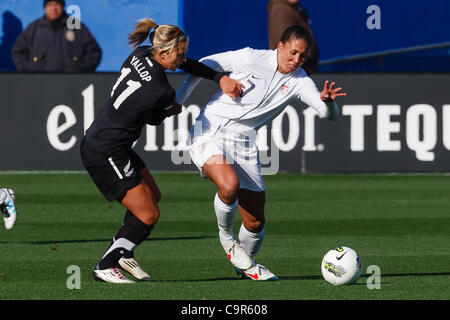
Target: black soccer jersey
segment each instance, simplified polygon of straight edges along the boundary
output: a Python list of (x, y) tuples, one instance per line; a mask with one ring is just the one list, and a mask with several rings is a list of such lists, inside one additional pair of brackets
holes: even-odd
[[(124, 62), (117, 80), (112, 89), (109, 99), (103, 108), (97, 113), (93, 122), (86, 133), (87, 142), (97, 151), (107, 154), (126, 152), (139, 137), (145, 124), (158, 125), (164, 120), (175, 99), (175, 91), (169, 83), (164, 69), (160, 64), (151, 58), (147, 47), (138, 47)], [(222, 75), (194, 60), (189, 59), (179, 67), (190, 73), (213, 80), (218, 81)]]

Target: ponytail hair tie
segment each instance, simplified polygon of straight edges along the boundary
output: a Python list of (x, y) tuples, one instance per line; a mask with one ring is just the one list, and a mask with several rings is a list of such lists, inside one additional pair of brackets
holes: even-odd
[(154, 28), (155, 31), (156, 29), (160, 26), (156, 24)]

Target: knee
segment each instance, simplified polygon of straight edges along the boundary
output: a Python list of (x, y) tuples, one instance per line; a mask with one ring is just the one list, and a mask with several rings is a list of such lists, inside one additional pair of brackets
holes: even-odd
[(151, 223), (148, 223), (148, 225), (152, 225), (156, 224), (160, 217), (160, 211), (158, 207), (157, 209), (153, 211), (151, 217), (150, 216)]
[(253, 233), (258, 233), (263, 230), (265, 223), (265, 217), (259, 218), (252, 217), (251, 219), (247, 219), (244, 221), (244, 225), (247, 230)]
[(229, 203), (233, 203), (236, 201), (238, 193), (239, 187), (239, 180), (237, 179), (235, 180), (229, 181), (220, 185), (218, 189), (218, 192), (220, 197), (224, 202)]
[(142, 215), (139, 217), (143, 223), (144, 223), (151, 226), (155, 225), (159, 219), (160, 215), (160, 212), (159, 207), (148, 212), (144, 215)]

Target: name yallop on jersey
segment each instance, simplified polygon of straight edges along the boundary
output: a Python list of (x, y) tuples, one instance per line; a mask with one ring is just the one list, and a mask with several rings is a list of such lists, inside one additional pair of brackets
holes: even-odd
[[(150, 75), (149, 71), (146, 70), (146, 66), (144, 62), (141, 61), (138, 57), (134, 56), (133, 56), (130, 64), (133, 66), (143, 81), (151, 81), (152, 77)], [(151, 61), (147, 56), (145, 59), (147, 63), (150, 67), (154, 67)]]

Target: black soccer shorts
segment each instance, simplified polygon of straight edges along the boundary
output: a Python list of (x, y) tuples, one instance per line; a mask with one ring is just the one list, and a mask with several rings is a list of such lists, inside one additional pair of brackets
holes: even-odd
[(96, 186), (108, 201), (121, 201), (128, 190), (139, 184), (143, 179), (140, 171), (146, 167), (146, 165), (136, 152), (130, 149), (128, 153), (123, 155), (107, 155), (98, 152), (91, 147), (84, 137), (81, 143), (80, 151), (83, 164)]

